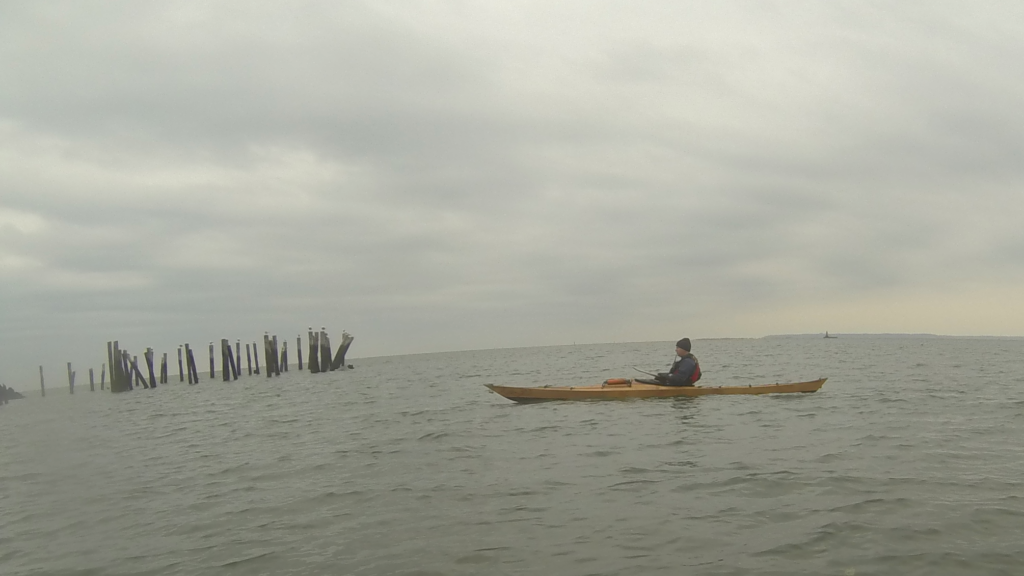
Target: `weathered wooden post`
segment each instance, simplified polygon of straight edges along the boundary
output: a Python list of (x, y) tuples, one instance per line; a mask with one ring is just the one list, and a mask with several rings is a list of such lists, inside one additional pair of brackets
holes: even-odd
[(110, 368), (111, 372), (111, 392), (122, 392), (127, 389), (124, 380), (124, 375), (122, 370), (123, 362), (123, 355), (119, 348), (118, 340), (113, 342), (113, 363)]
[(198, 374), (198, 370), (197, 363), (194, 356), (194, 350), (189, 350), (189, 356), (191, 364), (191, 368), (195, 384), (201, 383)]
[(122, 391), (121, 384), (119, 377), (118, 367), (120, 364), (121, 355), (119, 350), (117, 341), (113, 341), (111, 349), (110, 366), (111, 384), (110, 391), (113, 393), (117, 393)]
[(273, 358), (273, 367), (275, 376), (280, 376), (280, 354), (276, 335), (271, 336), (270, 344)]
[(189, 384), (197, 384), (201, 381), (199, 381), (197, 365), (194, 356), (194, 352), (187, 342), (185, 345), (187, 368), (189, 372)]
[(329, 337), (324, 327), (322, 327), (320, 334), (320, 362), (321, 372), (325, 372), (333, 369), (331, 361), (332, 355)]
[(119, 356), (119, 352), (114, 347), (114, 342), (109, 342), (109, 367), (111, 383), (110, 390), (112, 393), (120, 391), (118, 387), (117, 373), (115, 364), (116, 360)]
[(39, 368), (40, 378), (41, 392), (41, 396), (45, 398), (45, 388), (43, 370), (43, 368), (40, 364)]
[(222, 379), (226, 382), (231, 380), (232, 378), (237, 379), (237, 375), (232, 347), (228, 339), (225, 338), (221, 340), (222, 360)]
[(148, 369), (150, 388), (155, 388), (157, 385), (155, 374), (155, 363), (154, 352), (151, 347), (147, 347), (145, 354), (145, 358)]
[(247, 359), (248, 375), (252, 376), (253, 372), (252, 361), (252, 357), (250, 348), (250, 344), (247, 343), (246, 346)]
[(269, 335), (265, 331), (264, 338), (264, 348), (266, 367), (266, 372), (268, 378), (272, 377), (274, 373), (272, 362), (273, 354), (270, 341)]
[(222, 375), (222, 380), (226, 382), (230, 381), (230, 370), (228, 366), (228, 351), (229, 345), (227, 339), (221, 339), (221, 343)]
[(68, 362), (67, 367), (69, 386), (70, 394), (74, 395), (74, 373), (72, 370), (72, 366), (70, 362)]
[(320, 368), (318, 359), (319, 353), (318, 337), (314, 333), (310, 327), (308, 332), (309, 350), (308, 366), (311, 373), (320, 373)]
[(112, 347), (111, 382), (111, 392), (118, 393), (131, 390), (131, 386), (130, 381), (124, 368), (125, 366), (124, 361), (125, 353), (120, 350), (118, 341), (114, 341)]
[(149, 389), (149, 386), (145, 379), (144, 375), (138, 367), (137, 355), (131, 357), (130, 365), (131, 369), (135, 376), (134, 382), (136, 387), (137, 387), (141, 384), (144, 389)]
[(123, 351), (126, 364), (126, 371), (129, 377), (130, 385), (130, 389), (138, 388), (140, 384), (139, 380), (135, 373), (132, 357), (128, 351)]
[(125, 368), (125, 351), (120, 350), (118, 341), (114, 341), (114, 345), (115, 361), (117, 370), (118, 382), (119, 387), (117, 391), (121, 392), (131, 390), (131, 383)]
[(95, 390), (94, 379), (94, 372), (93, 368), (89, 367), (90, 392), (94, 392)]
[[(108, 340), (107, 345), (108, 361), (107, 365), (110, 365), (113, 371), (113, 354), (112, 342)], [(101, 391), (104, 390), (104, 386), (103, 377), (101, 377)], [(113, 391), (114, 386), (113, 383), (113, 373), (111, 375), (112, 379), (112, 383), (111, 390)], [(105, 374), (105, 368), (104, 371)]]
[(240, 339), (236, 339), (234, 361), (234, 376), (236, 380), (241, 373), (240, 366), (240, 362), (241, 358), (240, 353)]
[(130, 356), (127, 350), (121, 350), (121, 363), (122, 373), (124, 377), (125, 390), (130, 391), (139, 383), (134, 379), (134, 375), (131, 369)]
[(127, 390), (133, 390), (140, 385), (132, 370), (131, 357), (130, 353), (126, 350), (122, 350), (124, 373), (126, 377)]
[(260, 374), (258, 350), (255, 342), (253, 342), (252, 347), (254, 358), (254, 372), (257, 376)]
[(287, 340), (282, 340), (281, 360), (281, 364), (284, 372), (288, 372), (289, 366), (288, 367)]
[(354, 338), (343, 329), (342, 338), (342, 342), (332, 362), (332, 369), (337, 370), (346, 368), (345, 359), (346, 354)]
[(139, 368), (137, 360), (137, 356), (133, 356), (131, 362), (131, 368), (135, 376), (136, 385), (141, 383), (144, 389), (148, 389), (152, 388), (147, 382), (143, 374)]
[(101, 375), (101, 383), (100, 390), (103, 391), (105, 390), (106, 370), (106, 364), (102, 364)]
[(280, 376), (281, 372), (280, 361), (280, 353), (278, 345), (278, 340), (276, 335), (273, 335), (271, 342), (273, 351), (274, 363), (274, 371), (276, 376)]
[(183, 360), (182, 356), (183, 352), (182, 345), (179, 345), (177, 352), (179, 372), (179, 382), (185, 382), (185, 377), (183, 365)]
[(127, 350), (120, 350), (117, 340), (115, 342), (115, 351), (119, 350), (120, 358), (119, 365), (121, 378), (122, 378), (123, 391), (130, 391), (134, 389), (133, 382), (133, 376), (130, 370), (129, 357)]
[(125, 377), (125, 382), (126, 390), (133, 390), (137, 383), (138, 382), (134, 379), (134, 375), (131, 369), (130, 358), (129, 352), (125, 350), (121, 350), (121, 362), (123, 373)]
[(168, 371), (167, 354), (165, 351), (162, 355), (161, 368), (161, 375), (160, 380), (162, 384), (168, 384)]
[(215, 376), (214, 350), (214, 343), (211, 341), (209, 344), (209, 353), (210, 373), (210, 377), (212, 380)]
[(187, 377), (189, 386), (195, 383), (193, 377), (193, 370), (189, 344), (187, 342), (184, 346), (185, 357)]
[(298, 370), (301, 371), (303, 370), (303, 360), (301, 342), (301, 335), (298, 335), (297, 338), (296, 352), (297, 354)]
[(228, 342), (227, 348), (229, 364), (231, 375), (233, 380), (237, 380), (239, 375), (238, 363), (231, 346)]

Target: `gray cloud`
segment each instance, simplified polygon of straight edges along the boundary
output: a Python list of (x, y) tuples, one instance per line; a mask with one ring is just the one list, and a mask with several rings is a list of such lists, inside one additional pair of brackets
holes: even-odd
[[(120, 337), (129, 346), (169, 349), (181, 342), (303, 332), (308, 324), (350, 329), (361, 338), (353, 351), (367, 355), (536, 344), (664, 339), (825, 330), (1013, 332), (1024, 311), (1001, 296), (1021, 287), (1023, 234), (1013, 216), (1022, 210), (1021, 8), (1010, 3), (809, 4), (733, 3), (517, 3), (505, 5), (330, 3), (55, 3), (6, 3), (0, 10), (0, 242), (0, 379), (19, 386), (41, 364), (63, 360), (99, 364), (105, 340)], [(978, 302), (974, 323), (942, 324), (945, 309), (962, 301)], [(886, 307), (910, 299), (915, 310), (898, 326)]]

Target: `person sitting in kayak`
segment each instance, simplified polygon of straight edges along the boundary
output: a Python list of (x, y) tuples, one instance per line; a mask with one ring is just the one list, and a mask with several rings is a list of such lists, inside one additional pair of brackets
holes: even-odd
[(691, 347), (691, 341), (687, 338), (683, 338), (676, 343), (676, 352), (679, 357), (673, 364), (669, 372), (665, 373), (658, 373), (656, 379), (659, 384), (666, 386), (694, 386), (701, 376), (701, 371), (697, 358), (690, 353)]

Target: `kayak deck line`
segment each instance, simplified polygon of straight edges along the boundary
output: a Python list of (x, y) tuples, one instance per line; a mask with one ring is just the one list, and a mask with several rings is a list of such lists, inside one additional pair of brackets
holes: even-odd
[(780, 384), (725, 386), (701, 386), (677, 387), (639, 382), (631, 379), (590, 386), (560, 386), (548, 385), (537, 387), (518, 387), (489, 384), (485, 385), (489, 390), (515, 402), (526, 403), (560, 400), (591, 400), (676, 397), (693, 397), (709, 395), (802, 393), (813, 393), (820, 389), (828, 378), (821, 378), (812, 381)]

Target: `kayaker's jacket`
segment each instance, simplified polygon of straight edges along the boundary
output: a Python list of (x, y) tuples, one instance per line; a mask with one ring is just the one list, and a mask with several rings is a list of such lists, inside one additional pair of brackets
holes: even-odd
[(674, 362), (668, 374), (666, 385), (673, 386), (693, 386), (700, 379), (701, 373), (698, 361), (696, 357), (689, 353)]

